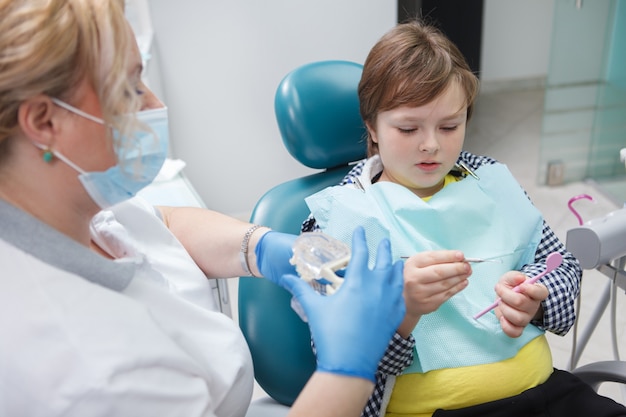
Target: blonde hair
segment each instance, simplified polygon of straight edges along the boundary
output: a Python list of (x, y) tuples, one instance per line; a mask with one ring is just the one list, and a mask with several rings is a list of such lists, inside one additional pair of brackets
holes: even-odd
[(124, 15), (124, 0), (0, 0), (0, 145), (18, 130), (18, 108), (23, 101), (40, 94), (64, 100), (72, 95), (81, 80), (87, 80), (93, 87), (99, 99), (105, 121), (122, 132), (130, 131), (135, 121), (115, 116), (139, 110), (140, 100), (127, 75), (130, 43), (134, 41)]
[[(478, 90), (478, 79), (472, 72), (464, 57), (455, 45), (438, 29), (419, 20), (398, 24), (383, 36), (371, 50), (366, 59), (358, 89), (361, 117), (373, 129), (378, 113), (402, 106), (418, 107), (427, 104), (444, 92), (453, 80), (458, 81), (465, 94), (467, 109), (467, 119), (471, 117), (474, 103)], [(377, 144), (373, 142), (368, 129), (368, 157), (378, 153)]]

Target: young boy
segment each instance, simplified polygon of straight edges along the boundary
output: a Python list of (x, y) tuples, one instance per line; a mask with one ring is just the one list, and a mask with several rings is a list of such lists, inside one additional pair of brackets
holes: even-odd
[[(303, 225), (303, 231), (320, 230), (345, 242), (356, 225), (365, 227), (369, 242), (389, 237), (395, 258), (407, 258), (404, 271), (407, 313), (379, 366), (376, 388), (364, 411), (364, 416), (523, 416), (626, 415), (626, 410), (618, 403), (597, 394), (572, 374), (554, 369), (544, 330), (564, 335), (575, 321), (574, 301), (577, 297), (582, 273), (578, 262), (563, 246), (505, 166), (492, 159), (462, 151), (466, 128), (478, 90), (478, 81), (456, 46), (435, 28), (418, 21), (400, 24), (383, 36), (368, 54), (359, 86), (360, 111), (367, 128), (368, 158), (355, 166), (339, 186), (329, 188), (306, 199), (312, 214)], [(534, 285), (522, 284), (526, 279), (544, 271), (546, 258), (551, 252), (559, 252), (563, 258), (561, 265)], [(498, 297), (502, 300), (495, 310), (476, 320), (472, 317)], [(470, 258), (487, 258), (489, 262), (473, 263)], [(520, 283), (521, 291), (512, 291)]]

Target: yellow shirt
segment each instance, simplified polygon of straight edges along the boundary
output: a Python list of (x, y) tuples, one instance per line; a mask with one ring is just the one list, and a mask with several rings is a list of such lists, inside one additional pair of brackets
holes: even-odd
[[(461, 178), (450, 174), (447, 174), (444, 178), (444, 184), (442, 188), (444, 188), (448, 185), (452, 183), (457, 182), (461, 180)], [(429, 196), (427, 197), (423, 197), (422, 199), (423, 201), (427, 201), (431, 199), (432, 197), (433, 196)]]
[[(539, 336), (526, 345), (512, 358), (496, 363), (458, 368), (436, 370), (425, 373), (414, 373), (397, 376), (390, 400), (386, 410), (386, 417), (410, 416), (415, 417), (429, 417), (438, 409), (458, 409), (513, 396), (545, 382), (553, 371), (551, 352), (545, 336)], [(448, 174), (444, 180), (444, 187), (460, 179)], [(425, 197), (423, 201), (428, 201), (431, 197)]]
[(457, 409), (513, 396), (545, 382), (553, 371), (551, 352), (546, 338), (542, 335), (534, 339), (526, 345), (512, 358), (496, 363), (458, 368), (436, 370), (425, 373), (404, 374), (397, 377), (386, 413), (386, 417), (397, 417), (401, 416), (424, 417), (431, 416), (436, 409)]

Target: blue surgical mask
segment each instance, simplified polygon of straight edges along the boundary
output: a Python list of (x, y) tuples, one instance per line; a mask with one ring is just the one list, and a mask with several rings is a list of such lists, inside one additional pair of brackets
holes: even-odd
[[(150, 131), (138, 130), (128, 137), (121, 135), (118, 131), (114, 132), (118, 146), (117, 152), (118, 163), (105, 171), (97, 172), (87, 172), (79, 167), (58, 151), (48, 150), (55, 156), (79, 172), (79, 179), (87, 192), (100, 208), (104, 209), (131, 198), (153, 181), (159, 172), (167, 156), (169, 133), (167, 107), (137, 112), (136, 116), (139, 121), (148, 127)], [(57, 99), (53, 98), (53, 102), (67, 110), (100, 124), (106, 125), (105, 121)]]

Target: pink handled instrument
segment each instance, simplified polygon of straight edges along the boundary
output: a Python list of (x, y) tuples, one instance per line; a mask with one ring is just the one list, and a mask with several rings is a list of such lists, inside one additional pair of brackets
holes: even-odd
[[(547, 256), (546, 263), (546, 270), (540, 273), (533, 277), (526, 280), (523, 284), (534, 284), (541, 278), (561, 265), (562, 261), (562, 256), (559, 252), (554, 252)], [(497, 298), (496, 301), (472, 317), (475, 319), (478, 319), (488, 312), (492, 310), (498, 306), (502, 298)], [(513, 291), (519, 292), (522, 284), (521, 284), (513, 288)]]

